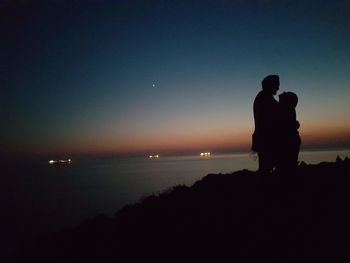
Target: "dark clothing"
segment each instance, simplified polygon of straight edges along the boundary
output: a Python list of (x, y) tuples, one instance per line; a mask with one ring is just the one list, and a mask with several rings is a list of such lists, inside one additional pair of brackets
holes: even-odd
[(298, 131), (299, 123), (296, 119), (296, 115), (295, 108), (280, 104), (278, 113), (279, 115), (279, 132), (277, 140), (277, 153), (278, 151), (277, 166), (276, 168), (279, 172), (283, 172), (285, 174), (290, 174), (294, 173), (297, 166), (298, 157), (301, 141), (301, 139)]
[(278, 121), (278, 103), (275, 99), (271, 93), (261, 90), (255, 98), (253, 107), (255, 126), (255, 130), (253, 135), (252, 150), (258, 152), (259, 162), (259, 172), (265, 173), (273, 170), (274, 165), (275, 167), (276, 149), (276, 141)]
[(258, 153), (259, 168), (258, 171), (263, 175), (267, 175), (271, 172), (272, 172), (276, 164), (276, 153), (272, 148), (263, 149), (259, 150)]

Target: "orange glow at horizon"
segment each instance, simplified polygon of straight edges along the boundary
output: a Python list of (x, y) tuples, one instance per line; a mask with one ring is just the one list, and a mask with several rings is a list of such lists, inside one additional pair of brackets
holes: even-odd
[(138, 137), (122, 140), (115, 140), (111, 139), (100, 145), (102, 151), (135, 152), (162, 151), (167, 151), (192, 150), (196, 149), (209, 150), (213, 148), (241, 148), (250, 144), (250, 136), (247, 136), (247, 133), (225, 134), (227, 135), (217, 134), (204, 134), (186, 135), (178, 135), (150, 136)]
[[(250, 150), (252, 129), (244, 129), (235, 132), (209, 131), (198, 133), (170, 134), (166, 133), (161, 135), (157, 134), (138, 135), (118, 137), (108, 136), (104, 136), (72, 138), (62, 138), (58, 141), (53, 141), (48, 144), (47, 141), (36, 144), (32, 144), (25, 147), (21, 146), (22, 152), (43, 153), (107, 153), (156, 153), (183, 151), (197, 151), (201, 152), (217, 150)], [(327, 146), (332, 147), (332, 145), (341, 146), (350, 146), (350, 125), (336, 126), (316, 125), (311, 127), (304, 125), (299, 130), (302, 141), (302, 147), (310, 147)]]
[(333, 144), (348, 144), (350, 141), (350, 127), (345, 125), (339, 126), (329, 126), (317, 125), (309, 128), (301, 129), (300, 133), (302, 140), (302, 144), (309, 144), (313, 145), (326, 144), (332, 145)]

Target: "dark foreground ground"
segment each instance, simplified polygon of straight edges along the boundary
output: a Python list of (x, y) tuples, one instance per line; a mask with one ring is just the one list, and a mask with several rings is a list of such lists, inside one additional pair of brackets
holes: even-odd
[(274, 174), (270, 176), (262, 177), (253, 172), (245, 170), (229, 174), (210, 174), (190, 187), (178, 186), (158, 196), (149, 196), (139, 203), (125, 207), (116, 213), (113, 219), (101, 216), (84, 222), (77, 227), (64, 230), (41, 240), (36, 245), (20, 247), (8, 262), (195, 262), (205, 261), (220, 262), (350, 262), (350, 162), (347, 158), (333, 163), (321, 163), (317, 165), (299, 165), (297, 176), (289, 177)]

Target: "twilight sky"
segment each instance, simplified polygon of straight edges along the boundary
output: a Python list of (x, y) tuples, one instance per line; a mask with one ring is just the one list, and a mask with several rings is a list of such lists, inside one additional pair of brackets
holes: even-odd
[(280, 91), (293, 91), (299, 95), (297, 117), (301, 124), (300, 131), (304, 146), (350, 147), (350, 0), (313, 1), (309, 0), (265, 0), (137, 1), (66, 1), (0, 1), (1, 28), (0, 79), (1, 149), (7, 153), (152, 153), (249, 150), (251, 134), (254, 128), (252, 110), (253, 100), (261, 88), (261, 81), (267, 74), (279, 74), (281, 79)]

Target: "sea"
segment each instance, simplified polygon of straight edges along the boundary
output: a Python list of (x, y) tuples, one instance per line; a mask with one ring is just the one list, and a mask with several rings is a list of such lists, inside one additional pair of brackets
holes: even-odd
[[(1, 210), (0, 233), (0, 260), (18, 245), (31, 244), (37, 239), (66, 227), (73, 227), (84, 220), (102, 214), (110, 216), (126, 205), (138, 202), (148, 195), (161, 193), (176, 185), (191, 185), (210, 173), (230, 173), (241, 169), (257, 170), (258, 164), (256, 156), (249, 153), (237, 154), (219, 154), (211, 153), (211, 156), (159, 156), (159, 158), (140, 157), (128, 158), (113, 157), (103, 158), (82, 158), (72, 159), (70, 164), (49, 164), (48, 160), (43, 160), (30, 163), (26, 162), (8, 165), (2, 171), (0, 187), (0, 206)], [(336, 157), (344, 158), (350, 155), (350, 150), (301, 151), (298, 159), (309, 164), (314, 164), (324, 161), (335, 161)]]

